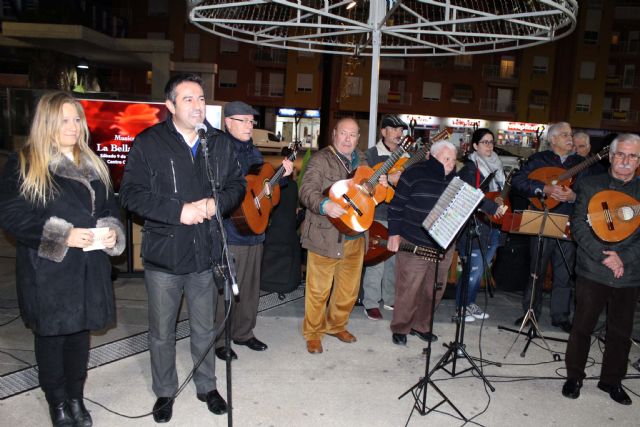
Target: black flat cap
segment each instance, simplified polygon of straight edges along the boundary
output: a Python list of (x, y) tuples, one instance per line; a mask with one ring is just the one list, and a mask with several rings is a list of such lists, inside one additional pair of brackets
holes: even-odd
[(408, 129), (408, 125), (403, 122), (398, 116), (394, 115), (388, 115), (384, 116), (381, 122), (381, 129), (385, 128), (386, 127), (399, 128)]
[(239, 101), (233, 101), (225, 104), (223, 111), (224, 111), (224, 116), (228, 117), (236, 115), (252, 115), (256, 116), (260, 114), (254, 108), (247, 104), (243, 102)]

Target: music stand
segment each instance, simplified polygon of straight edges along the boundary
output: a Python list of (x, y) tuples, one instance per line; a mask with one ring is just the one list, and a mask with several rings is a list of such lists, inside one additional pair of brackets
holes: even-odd
[[(432, 239), (443, 249), (449, 247), (462, 227), (473, 213), (484, 197), (484, 193), (480, 190), (474, 188), (467, 184), (458, 177), (454, 177), (422, 224), (423, 228), (427, 231)], [(432, 343), (429, 339), (427, 346), (422, 353), (426, 354), (425, 375), (419, 381), (402, 394), (399, 399), (411, 392), (414, 398), (414, 408), (422, 415), (427, 415), (443, 404), (448, 403), (464, 421), (468, 420), (445, 394), (435, 384), (431, 379), (434, 370), (430, 371), (430, 363)], [(439, 262), (443, 257), (444, 251), (440, 250), (436, 262), (433, 289), (433, 295), (431, 307), (432, 313), (429, 330), (433, 331), (433, 326), (435, 314), (435, 303), (438, 286), (438, 276)], [(427, 406), (427, 389), (430, 385), (443, 399), (429, 409)]]
[[(534, 271), (531, 277), (531, 296), (528, 309), (525, 314), (518, 330), (498, 325), (498, 329), (516, 333), (516, 337), (504, 357), (505, 359), (521, 335), (527, 336), (527, 342), (519, 356), (524, 357), (533, 339), (541, 338), (548, 351), (554, 355), (554, 360), (560, 357), (552, 351), (546, 340), (563, 342), (567, 340), (551, 337), (545, 338), (541, 332), (534, 312), (535, 288), (538, 277), (541, 273), (541, 262), (543, 247), (543, 237), (567, 239), (566, 228), (568, 216), (550, 213), (543, 199), (540, 199), (544, 207), (544, 211), (535, 211), (529, 210), (517, 211), (513, 214), (508, 216), (503, 223), (503, 230), (507, 229), (509, 233), (535, 235), (537, 239), (536, 253), (534, 261)], [(528, 331), (524, 334), (523, 330), (526, 324), (530, 324)]]
[[(467, 352), (464, 342), (465, 322), (464, 318), (466, 313), (468, 289), (471, 272), (471, 255), (473, 238), (479, 241), (478, 226), (475, 216), (471, 215), (467, 229), (467, 238), (465, 247), (466, 257), (467, 258), (463, 265), (462, 279), (459, 285), (461, 288), (461, 303), (456, 310), (456, 329), (454, 341), (442, 345), (448, 349), (434, 367), (431, 373), (441, 369), (448, 373), (452, 377), (474, 370), (490, 389), (493, 393), (495, 389), (475, 362), (479, 362), (483, 365), (492, 365), (501, 366), (501, 363), (470, 356)], [(457, 360), (465, 358), (471, 366), (456, 373), (457, 364)], [(482, 244), (479, 244), (483, 263), (483, 268), (485, 272), (488, 265)], [(450, 370), (445, 367), (449, 364), (453, 365)]]

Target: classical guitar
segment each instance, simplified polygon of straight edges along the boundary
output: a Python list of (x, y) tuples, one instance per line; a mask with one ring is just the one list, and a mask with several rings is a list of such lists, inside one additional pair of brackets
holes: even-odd
[[(440, 140), (449, 138), (451, 134), (450, 128), (446, 128), (430, 138), (429, 142), (424, 144), (422, 148), (413, 153), (410, 157), (401, 157), (387, 173), (392, 174), (399, 171), (404, 171), (417, 162), (424, 160), (431, 147), (432, 144)], [(387, 192), (385, 202), (390, 203), (395, 193), (394, 189), (391, 186), (387, 188)], [(384, 162), (380, 162), (372, 168), (376, 170), (384, 164)]]
[[(514, 173), (519, 170), (517, 168), (513, 168), (506, 177), (503, 189), (501, 191), (487, 192), (486, 191), (485, 196), (495, 202), (496, 198), (500, 197), (503, 201), (505, 206), (507, 206), (510, 211), (511, 205), (509, 199), (509, 195), (511, 187), (511, 180)], [(499, 218), (494, 215), (488, 217), (494, 224), (502, 225), (504, 216), (499, 217)]]
[(588, 215), (587, 220), (597, 237), (606, 242), (619, 242), (627, 238), (635, 232), (640, 224), (640, 205), (636, 199), (624, 193), (613, 190), (605, 190), (597, 193), (590, 199), (588, 206)]
[[(278, 182), (285, 172), (284, 167), (280, 166), (276, 171), (271, 164), (266, 162), (251, 169), (245, 177), (247, 184), (245, 196), (240, 206), (231, 214), (231, 218), (239, 232), (244, 235), (259, 234), (264, 233), (268, 225), (270, 214), (274, 206), (278, 204), (280, 200), (280, 189)], [(300, 141), (294, 143), (291, 149), (291, 154), (287, 157), (290, 161), (294, 161), (301, 146)], [(267, 184), (271, 190), (270, 195), (266, 189)]]
[[(533, 171), (528, 175), (528, 179), (540, 181), (547, 185), (559, 185), (567, 187), (571, 186), (573, 177), (594, 164), (606, 156), (610, 150), (608, 145), (598, 153), (588, 158), (577, 165), (567, 170), (557, 167), (545, 167), (539, 168)], [(548, 209), (552, 209), (561, 203), (558, 200), (547, 198), (545, 202)], [(545, 209), (538, 198), (533, 197), (529, 199), (537, 209), (541, 210)]]
[[(375, 265), (386, 260), (395, 254), (387, 249), (388, 230), (385, 226), (375, 220), (369, 230), (369, 246), (364, 258), (363, 262), (365, 266)], [(442, 254), (436, 249), (426, 247), (418, 246), (408, 242), (401, 242), (398, 250), (400, 251), (413, 253), (429, 261), (434, 262), (442, 259)]]
[(401, 141), (398, 147), (376, 172), (368, 166), (361, 166), (357, 168), (352, 178), (335, 182), (328, 190), (328, 195), (331, 200), (345, 209), (346, 213), (337, 218), (329, 218), (336, 228), (342, 233), (349, 235), (354, 235), (365, 231), (372, 225), (375, 207), (385, 199), (387, 189), (379, 185), (379, 178), (387, 172), (404, 153), (414, 141), (406, 135)]

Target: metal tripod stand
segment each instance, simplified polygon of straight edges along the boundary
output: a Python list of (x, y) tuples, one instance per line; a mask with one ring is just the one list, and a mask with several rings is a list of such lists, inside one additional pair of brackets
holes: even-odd
[[(494, 362), (479, 358), (470, 356), (467, 351), (464, 343), (465, 323), (465, 318), (467, 303), (468, 290), (471, 273), (471, 269), (470, 264), (473, 239), (477, 240), (480, 248), (483, 264), (483, 271), (487, 271), (488, 264), (479, 237), (477, 219), (472, 215), (467, 228), (467, 236), (465, 250), (467, 260), (464, 262), (461, 285), (461, 304), (457, 307), (456, 326), (456, 330), (454, 341), (443, 345), (448, 349), (440, 360), (435, 365), (431, 373), (441, 369), (448, 373), (453, 377), (472, 370), (482, 379), (492, 392), (496, 390), (495, 389), (475, 362), (479, 362), (482, 365), (492, 365), (501, 366), (501, 363)], [(465, 358), (471, 367), (456, 372), (457, 364), (457, 360)], [(447, 364), (451, 364), (451, 370), (447, 369)]]

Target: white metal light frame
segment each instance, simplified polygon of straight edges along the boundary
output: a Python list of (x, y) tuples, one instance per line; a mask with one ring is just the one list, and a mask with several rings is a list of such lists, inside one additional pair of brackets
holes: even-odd
[(375, 56), (372, 33), (381, 32), (380, 56), (424, 57), (478, 54), (519, 49), (559, 39), (571, 33), (575, 28), (578, 8), (577, 0), (359, 0), (355, 8), (347, 9), (352, 0), (207, 0), (191, 2), (189, 17), (192, 23), (206, 31), (239, 41), (277, 48), (346, 55)]
[(434, 57), (493, 53), (525, 48), (557, 40), (570, 34), (576, 28), (578, 8), (577, 0), (358, 0), (356, 6), (347, 8), (353, 0), (187, 0), (189, 5), (189, 19), (194, 25), (219, 36), (261, 46), (311, 52), (356, 56), (368, 56), (372, 58), (370, 99), (369, 146), (375, 145), (380, 57)]

